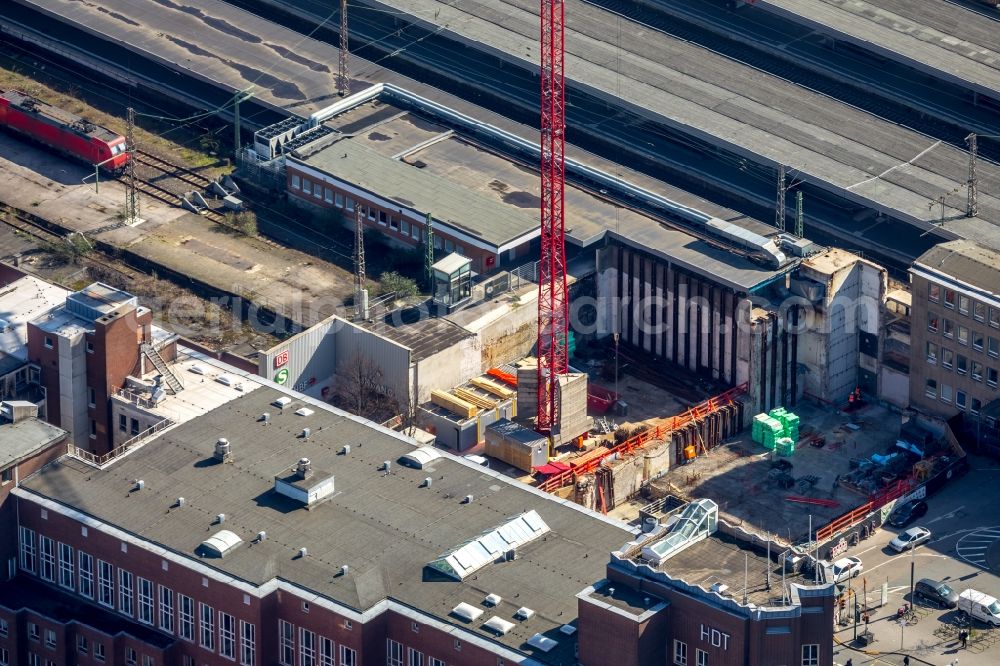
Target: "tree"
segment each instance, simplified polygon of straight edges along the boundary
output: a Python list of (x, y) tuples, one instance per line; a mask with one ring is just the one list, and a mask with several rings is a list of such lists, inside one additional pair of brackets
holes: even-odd
[(392, 388), (386, 384), (383, 370), (373, 359), (355, 352), (336, 373), (336, 384), (331, 401), (335, 406), (378, 423), (382, 423), (400, 414), (400, 404)]
[(256, 216), (252, 211), (241, 211), (234, 213), (230, 212), (225, 215), (226, 224), (240, 234), (247, 236), (256, 236), (258, 233), (258, 226)]
[(382, 295), (395, 292), (397, 299), (403, 299), (419, 295), (419, 288), (414, 280), (404, 276), (395, 271), (390, 271), (381, 274), (379, 281), (379, 294)]

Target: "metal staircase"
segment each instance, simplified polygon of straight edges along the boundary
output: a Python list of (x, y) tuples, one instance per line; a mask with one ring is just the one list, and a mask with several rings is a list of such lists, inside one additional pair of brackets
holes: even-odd
[(180, 381), (170, 370), (162, 357), (157, 350), (148, 343), (142, 343), (140, 346), (141, 351), (150, 361), (166, 383), (172, 394), (176, 394), (184, 388)]

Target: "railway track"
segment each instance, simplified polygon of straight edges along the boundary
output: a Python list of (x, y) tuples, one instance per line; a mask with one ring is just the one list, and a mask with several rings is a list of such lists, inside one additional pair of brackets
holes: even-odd
[(146, 166), (166, 174), (171, 177), (197, 188), (206, 188), (210, 186), (213, 181), (209, 178), (186, 167), (174, 164), (148, 152), (137, 149), (136, 152), (138, 164)]
[[(185, 184), (185, 189), (192, 187), (200, 191), (210, 186), (213, 181), (207, 177), (183, 166), (177, 165), (144, 151), (136, 150), (137, 164), (148, 167)], [(175, 207), (184, 207), (182, 196), (149, 178), (137, 178), (137, 188), (146, 195)], [(222, 223), (226, 219), (224, 214), (212, 209), (202, 209), (201, 214), (208, 219), (217, 223)]]

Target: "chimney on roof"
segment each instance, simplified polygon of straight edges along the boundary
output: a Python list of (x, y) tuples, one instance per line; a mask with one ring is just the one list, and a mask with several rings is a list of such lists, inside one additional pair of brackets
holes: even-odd
[(233, 460), (230, 443), (227, 438), (219, 438), (215, 445), (215, 449), (214, 458), (223, 463), (231, 463)]
[(303, 457), (298, 462), (296, 468), (296, 472), (299, 478), (304, 480), (310, 478), (312, 475), (312, 467), (310, 459)]

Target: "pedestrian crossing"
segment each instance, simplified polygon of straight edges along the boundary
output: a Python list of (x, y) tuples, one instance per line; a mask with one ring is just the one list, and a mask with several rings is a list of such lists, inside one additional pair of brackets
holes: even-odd
[(964, 536), (956, 543), (956, 554), (963, 560), (970, 564), (989, 570), (987, 555), (989, 549), (996, 541), (1000, 540), (1000, 526), (977, 530)]

